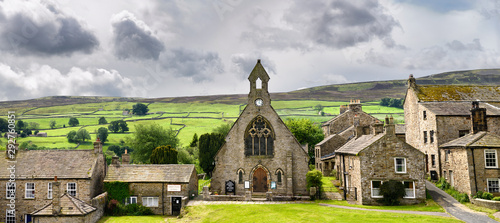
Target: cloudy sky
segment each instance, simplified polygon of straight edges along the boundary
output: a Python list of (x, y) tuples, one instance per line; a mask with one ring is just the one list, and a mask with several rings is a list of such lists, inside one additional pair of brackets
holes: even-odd
[(487, 68), (500, 68), (500, 0), (494, 0), (367, 0), (361, 1), (339, 0), (317, 0), (313, 1), (293, 0), (274, 1), (260, 0), (98, 0), (79, 1), (63, 0), (0, 0), (0, 101), (26, 99), (57, 95), (157, 97), (247, 93), (249, 88), (247, 77), (259, 57), (271, 78), (269, 85), (271, 92), (284, 92), (311, 86), (377, 80), (406, 79), (410, 73), (418, 77), (446, 71)]

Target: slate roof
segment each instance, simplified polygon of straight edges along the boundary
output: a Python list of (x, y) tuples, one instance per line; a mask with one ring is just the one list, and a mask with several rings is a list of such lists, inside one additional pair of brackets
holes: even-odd
[(404, 124), (396, 124), (395, 127), (395, 134), (405, 134), (406, 132), (406, 125)]
[(477, 101), (475, 100), (484, 101), (500, 101), (500, 86), (489, 86), (467, 85), (418, 85), (418, 90), (415, 91), (418, 98), (420, 102), (431, 101)]
[(441, 145), (442, 148), (457, 147), (490, 147), (500, 148), (500, 136), (494, 134), (489, 132), (485, 132), (484, 131), (474, 134), (468, 134), (464, 136)]
[(195, 164), (148, 164), (140, 165), (126, 164), (122, 164), (118, 166), (114, 165), (110, 165), (106, 176), (104, 182), (120, 181), (125, 182), (160, 182), (183, 183), (189, 183), (191, 175), (195, 169)]
[[(79, 216), (88, 214), (96, 210), (96, 208), (90, 205), (79, 199), (65, 193), (61, 196), (60, 200), (61, 212), (58, 216)], [(38, 210), (31, 213), (31, 215), (40, 216), (53, 216), (53, 208), (52, 202)]]
[[(98, 155), (92, 150), (31, 150), (25, 151), (21, 150), (16, 153), (16, 178), (42, 178), (53, 179), (55, 175), (59, 178), (83, 178), (87, 179), (91, 177), (94, 169), (97, 163)], [(10, 173), (9, 174), (8, 166), (12, 164), (6, 159), (0, 159), (0, 178), (8, 178)]]
[(332, 153), (331, 153), (321, 157), (320, 159), (323, 161), (323, 160), (327, 160), (335, 157), (335, 152), (334, 152)]
[(336, 136), (336, 134), (332, 134), (332, 135), (327, 136), (329, 137), (324, 138), (324, 140), (323, 140), (314, 146), (320, 146), (322, 145), (331, 139)]
[[(425, 102), (420, 104), (433, 113), (439, 116), (454, 115), (459, 115), (464, 116), (471, 115), (470, 108), (471, 110), (471, 102)], [(500, 103), (479, 103), (480, 108), (486, 108), (487, 116), (500, 116)]]
[(337, 150), (336, 149), (336, 153), (341, 153), (352, 154), (356, 155), (357, 154), (364, 149), (372, 144), (376, 141), (383, 137), (386, 134), (378, 134), (376, 135), (370, 134), (368, 135), (363, 135), (356, 139), (351, 140), (349, 141)]

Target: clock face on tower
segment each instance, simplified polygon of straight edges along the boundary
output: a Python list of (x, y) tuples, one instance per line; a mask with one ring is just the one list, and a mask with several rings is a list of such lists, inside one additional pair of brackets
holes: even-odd
[(260, 107), (261, 106), (263, 105), (263, 100), (259, 98), (260, 99), (256, 99), (255, 101), (255, 105)]

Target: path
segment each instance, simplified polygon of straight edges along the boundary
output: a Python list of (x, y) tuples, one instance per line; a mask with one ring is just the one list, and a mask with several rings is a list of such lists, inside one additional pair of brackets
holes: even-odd
[(427, 181), (426, 182), (426, 187), (429, 193), (436, 202), (445, 209), (448, 213), (461, 220), (470, 223), (479, 223), (477, 222), (486, 223), (498, 223), (498, 222), (488, 217), (486, 214), (478, 212), (473, 211), (467, 207), (461, 204), (457, 201), (450, 195), (438, 188), (433, 184)]

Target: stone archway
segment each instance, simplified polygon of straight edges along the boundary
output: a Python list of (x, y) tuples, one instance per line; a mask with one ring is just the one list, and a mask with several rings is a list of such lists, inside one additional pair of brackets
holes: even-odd
[(253, 188), (253, 192), (266, 192), (268, 191), (267, 178), (268, 180), (267, 172), (262, 168), (258, 168), (254, 171), (253, 176), (253, 180), (252, 184)]

